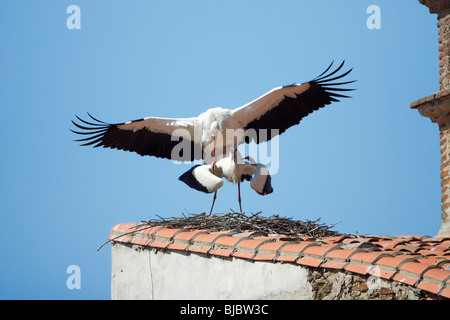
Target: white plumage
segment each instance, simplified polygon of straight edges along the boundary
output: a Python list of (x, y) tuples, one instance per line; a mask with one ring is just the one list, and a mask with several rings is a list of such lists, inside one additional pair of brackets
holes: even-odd
[(240, 192), (240, 182), (247, 180), (251, 181), (250, 186), (260, 195), (266, 195), (272, 193), (273, 189), (271, 183), (271, 177), (266, 166), (254, 162), (250, 163), (241, 157), (237, 150), (227, 157), (223, 157), (215, 163), (195, 166), (178, 178), (190, 187), (196, 190), (207, 193), (215, 192), (210, 212), (211, 214), (216, 198), (217, 190), (223, 186), (223, 177), (234, 184), (238, 183), (238, 200), (241, 212), (242, 210)]
[[(206, 176), (198, 179), (218, 179), (222, 176), (233, 182), (239, 181), (241, 176), (238, 171), (250, 168), (263, 168), (256, 166), (231, 166), (236, 157), (232, 155), (240, 144), (254, 141), (258, 143), (268, 141), (275, 136), (282, 133), (288, 128), (297, 124), (305, 117), (314, 111), (342, 98), (349, 97), (336, 92), (354, 90), (339, 87), (355, 81), (339, 82), (332, 82), (350, 73), (351, 69), (343, 74), (332, 77), (344, 66), (344, 61), (335, 70), (328, 73), (333, 63), (320, 75), (313, 80), (302, 84), (294, 84), (275, 88), (256, 99), (240, 107), (234, 109), (212, 108), (196, 117), (188, 118), (170, 118), (150, 117), (121, 123), (111, 124), (98, 120), (89, 114), (90, 118), (95, 122), (86, 121), (76, 116), (81, 123), (72, 122), (79, 129), (84, 131), (71, 131), (87, 137), (78, 140), (85, 146), (103, 147), (135, 152), (143, 156), (147, 155), (181, 161), (190, 161), (203, 159), (207, 165), (211, 165), (210, 170), (213, 176)], [(194, 172), (205, 172), (206, 168), (198, 168)], [(227, 161), (231, 164), (225, 169), (224, 165)]]
[(229, 156), (221, 159), (215, 163), (214, 171), (212, 164), (199, 165), (192, 168), (180, 177), (179, 179), (184, 182), (190, 187), (202, 192), (211, 193), (216, 191), (223, 186), (223, 178), (234, 184), (242, 182), (244, 179), (251, 181), (250, 185), (258, 194), (263, 195), (269, 194), (273, 191), (271, 184), (269, 171), (267, 167), (261, 164), (255, 163), (250, 163), (241, 158), (237, 160), (232, 158), (234, 156)]

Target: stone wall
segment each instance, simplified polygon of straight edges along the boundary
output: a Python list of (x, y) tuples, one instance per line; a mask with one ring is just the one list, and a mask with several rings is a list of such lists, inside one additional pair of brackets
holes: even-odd
[(422, 290), (401, 284), (397, 282), (387, 281), (379, 278), (371, 277), (365, 277), (345, 272), (329, 270), (318, 268), (316, 269), (310, 268), (308, 280), (312, 287), (315, 300), (423, 300), (429, 298), (433, 298), (429, 295), (425, 294)]

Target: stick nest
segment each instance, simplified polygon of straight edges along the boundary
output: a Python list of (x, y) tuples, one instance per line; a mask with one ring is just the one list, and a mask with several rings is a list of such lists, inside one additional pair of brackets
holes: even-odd
[(217, 215), (206, 215), (205, 213), (185, 215), (178, 217), (162, 218), (159, 215), (157, 219), (150, 219), (144, 222), (150, 226), (162, 225), (171, 228), (178, 228), (187, 230), (200, 229), (205, 229), (211, 231), (216, 231), (233, 230), (237, 232), (255, 232), (259, 235), (276, 234), (285, 235), (291, 237), (306, 236), (316, 238), (341, 235), (338, 231), (331, 230), (337, 223), (330, 226), (320, 223), (320, 218), (313, 221), (308, 220), (302, 221), (276, 215), (265, 217), (260, 216), (260, 212), (249, 216), (244, 213), (234, 212), (234, 211), (227, 214)]

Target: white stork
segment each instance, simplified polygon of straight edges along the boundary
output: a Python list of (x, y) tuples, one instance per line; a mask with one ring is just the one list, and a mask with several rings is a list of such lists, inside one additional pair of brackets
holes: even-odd
[(260, 195), (266, 195), (272, 193), (273, 189), (271, 183), (271, 177), (268, 168), (261, 164), (255, 162), (250, 158), (251, 163), (247, 162), (241, 157), (239, 152), (236, 149), (230, 156), (221, 158), (214, 164), (196, 165), (178, 178), (190, 187), (201, 192), (210, 193), (214, 192), (215, 194), (211, 208), (210, 213), (211, 214), (215, 203), (217, 190), (223, 186), (223, 182), (222, 178), (226, 178), (228, 181), (238, 185), (238, 200), (241, 213), (242, 210), (240, 191), (240, 182), (246, 180), (251, 181), (250, 186)]
[(350, 97), (337, 92), (354, 90), (339, 87), (355, 81), (335, 82), (349, 74), (353, 69), (336, 76), (343, 66), (343, 61), (334, 71), (330, 71), (333, 63), (322, 73), (314, 79), (306, 83), (289, 85), (275, 88), (256, 99), (240, 107), (234, 109), (212, 108), (196, 117), (188, 118), (170, 118), (150, 117), (122, 123), (110, 124), (96, 119), (88, 113), (93, 122), (86, 121), (76, 116), (81, 123), (72, 122), (75, 126), (84, 131), (72, 131), (78, 134), (88, 136), (75, 141), (83, 142), (82, 146), (88, 146), (110, 148), (138, 153), (142, 156), (146, 155), (181, 161), (205, 160), (205, 164), (210, 164), (213, 175), (216, 167), (216, 161), (227, 158), (236, 160), (235, 151), (240, 144), (253, 141), (257, 143), (269, 141), (273, 137), (282, 133), (290, 127), (299, 124), (302, 119), (314, 111), (339, 100), (337, 99)]

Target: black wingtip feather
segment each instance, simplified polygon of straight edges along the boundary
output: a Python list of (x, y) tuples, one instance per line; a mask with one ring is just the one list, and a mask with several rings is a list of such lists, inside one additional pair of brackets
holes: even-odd
[[(337, 87), (344, 85), (353, 83), (357, 80), (334, 82), (345, 77), (352, 72), (353, 68), (339, 74), (345, 63), (345, 59), (333, 70), (334, 60), (319, 76), (308, 82), (309, 86), (306, 90), (294, 96), (290, 95), (285, 97), (275, 106), (265, 113), (246, 125), (245, 129), (254, 129), (258, 131), (260, 129), (278, 129), (280, 134), (293, 125), (299, 124), (301, 120), (313, 112), (321, 108), (334, 102), (340, 102), (339, 98), (351, 98), (350, 96), (340, 93), (356, 90), (352, 88), (343, 88)], [(260, 139), (259, 133), (255, 140), (258, 143), (268, 141), (271, 137)], [(247, 143), (253, 139), (246, 139)], [(286, 85), (284, 88), (290, 87)]]
[(334, 62), (334, 59), (325, 71), (324, 71), (314, 79), (318, 79), (319, 78), (327, 72), (328, 72), (328, 71), (332, 66)]
[(87, 112), (88, 116), (92, 119), (98, 122), (104, 124), (108, 124), (106, 122), (99, 120), (91, 115), (89, 112)]
[[(330, 68), (333, 63), (327, 68), (327, 70), (313, 80), (313, 81), (318, 82), (323, 81), (321, 80), (327, 79), (328, 82), (330, 80), (326, 78), (328, 78), (335, 74), (340, 70), (341, 70), (344, 65), (345, 61), (345, 59), (335, 70), (328, 74), (325, 73), (330, 69)], [(352, 69), (351, 69), (347, 72), (349, 73)], [(346, 75), (343, 75), (339, 77), (342, 77)]]
[(80, 145), (85, 146), (91, 145), (98, 142), (102, 140), (105, 134), (108, 130), (110, 128), (110, 124), (99, 120), (95, 118), (91, 115), (87, 113), (91, 119), (97, 122), (97, 123), (90, 122), (83, 119), (76, 115), (75, 116), (79, 121), (80, 123), (74, 122), (76, 121), (71, 120), (72, 124), (79, 129), (83, 131), (77, 131), (70, 129), (73, 133), (80, 135), (85, 135), (83, 136), (90, 135), (84, 138), (73, 140), (79, 142), (87, 142)]
[(98, 123), (93, 123), (86, 121), (82, 119), (76, 115), (75, 115), (79, 121), (83, 122), (85, 124), (93, 126), (101, 126), (104, 124)]

